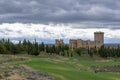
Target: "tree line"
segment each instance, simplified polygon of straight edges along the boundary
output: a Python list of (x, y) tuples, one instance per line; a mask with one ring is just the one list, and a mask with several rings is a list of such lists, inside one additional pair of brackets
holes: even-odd
[(119, 46), (115, 48), (116, 47), (105, 47), (104, 45), (100, 47), (102, 48), (99, 49), (99, 54), (100, 56), (105, 58), (110, 57), (120, 57), (120, 47)]
[(36, 40), (35, 38), (34, 42), (30, 42), (30, 41), (25, 39), (22, 41), (18, 41), (20, 42), (16, 44), (11, 41), (9, 40), (11, 39), (3, 39), (1, 40), (0, 41), (0, 54), (15, 54), (13, 55), (18, 54), (19, 54), (23, 52), (28, 54), (29, 55), (36, 55), (36, 56), (40, 54), (41, 52), (45, 52), (51, 55), (54, 54), (65, 56), (66, 55), (70, 56), (72, 54), (69, 54), (69, 46), (67, 45), (61, 45), (56, 47), (55, 45), (44, 44), (44, 42), (43, 42), (39, 44)]
[(36, 40), (35, 38), (34, 42), (30, 42), (30, 41), (25, 39), (22, 41), (20, 41), (17, 43), (16, 44), (11, 41), (9, 40), (11, 39), (1, 39), (0, 42), (0, 54), (19, 54), (23, 52), (29, 55), (37, 55), (35, 56), (42, 54), (44, 52), (45, 52), (50, 55), (54, 54), (62, 56), (66, 56), (73, 57), (74, 54), (78, 54), (76, 55), (80, 56), (84, 53), (86, 53), (91, 57), (92, 57), (97, 54), (98, 55), (101, 57), (107, 58), (108, 57), (120, 57), (120, 49), (119, 45), (118, 48), (114, 48), (104, 47), (104, 44), (103, 47), (102, 45), (100, 49), (89, 49), (77, 48), (73, 50), (69, 49), (69, 45), (62, 45), (56, 46), (54, 45), (44, 44), (44, 42), (43, 42), (39, 44)]

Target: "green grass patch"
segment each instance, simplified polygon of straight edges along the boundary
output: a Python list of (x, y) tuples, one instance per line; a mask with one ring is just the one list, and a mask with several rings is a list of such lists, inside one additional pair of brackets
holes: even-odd
[(46, 72), (53, 76), (58, 80), (120, 80), (120, 74), (118, 73), (110, 73), (106, 72), (96, 73), (89, 68), (92, 66), (106, 66), (119, 65), (120, 63), (120, 61), (111, 61), (113, 60), (106, 62), (100, 62), (92, 60), (88, 60), (72, 58), (67, 58), (63, 57), (57, 58), (49, 58), (33, 57), (29, 57), (32, 58), (28, 61), (22, 62), (13, 63), (17, 65), (22, 64), (24, 64), (29, 66), (36, 70), (38, 70)]

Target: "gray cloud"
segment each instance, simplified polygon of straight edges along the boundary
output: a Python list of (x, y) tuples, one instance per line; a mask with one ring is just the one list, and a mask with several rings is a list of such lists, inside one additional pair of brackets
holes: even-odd
[(120, 20), (120, 4), (119, 6), (120, 0), (114, 0), (116, 1), (110, 0), (75, 0), (1, 0), (0, 3), (0, 22), (18, 22), (31, 23), (29, 22), (36, 23), (44, 23), (53, 22), (57, 23), (58, 22), (63, 23), (80, 22), (92, 21), (99, 22), (119, 22)]
[[(71, 38), (78, 38), (93, 39), (90, 37), (94, 35), (92, 33), (98, 30), (104, 31), (105, 32), (106, 40), (104, 41), (108, 42), (112, 42), (114, 41), (119, 42), (120, 38), (119, 32), (120, 28), (120, 0), (0, 0), (0, 23), (8, 23), (8, 24), (0, 24), (0, 38), (9, 38), (12, 40), (19, 41), (17, 40), (22, 40), (25, 38), (31, 40), (31, 41), (35, 39), (33, 38), (37, 38), (40, 41), (52, 42), (53, 43), (55, 38), (62, 38), (67, 40)], [(10, 25), (9, 23), (13, 23), (11, 24)], [(115, 31), (112, 30), (117, 30)]]

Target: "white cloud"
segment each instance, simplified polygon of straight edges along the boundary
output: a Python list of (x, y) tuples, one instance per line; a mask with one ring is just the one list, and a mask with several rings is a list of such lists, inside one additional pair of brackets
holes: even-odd
[[(0, 37), (3, 38), (8, 38), (12, 39), (12, 40), (17, 42), (16, 39), (19, 40), (17, 39), (22, 39), (27, 38), (25, 39), (30, 39), (34, 40), (35, 38), (39, 40), (52, 40), (61, 38), (66, 40), (67, 38), (67, 40), (72, 38), (75, 39), (80, 39), (80, 38), (85, 40), (87, 39), (94, 40), (94, 34), (92, 34), (96, 31), (101, 31), (105, 32), (105, 42), (113, 42), (114, 39), (114, 42), (118, 43), (118, 39), (120, 39), (120, 32), (119, 28), (118, 30), (113, 30), (105, 28), (98, 28), (100, 29), (94, 28), (90, 28), (86, 29), (80, 28), (74, 28), (70, 26), (74, 26), (72, 25), (67, 25), (59, 24), (55, 25), (51, 24), (50, 25), (38, 24), (31, 24), (33, 23), (29, 24), (16, 23), (8, 24), (10, 23), (5, 23), (0, 25)], [(84, 25), (80, 25), (78, 26), (82, 26)]]

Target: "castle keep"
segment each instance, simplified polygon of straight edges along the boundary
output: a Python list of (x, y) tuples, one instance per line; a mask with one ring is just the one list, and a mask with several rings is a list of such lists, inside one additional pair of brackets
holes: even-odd
[(98, 48), (102, 46), (103, 44), (104, 46), (104, 33), (102, 32), (94, 32), (94, 43), (96, 48)]
[[(69, 48), (73, 50), (77, 48), (100, 48), (103, 44), (104, 46), (104, 32), (94, 32), (94, 41), (87, 40), (77, 39), (70, 39), (69, 42)], [(64, 43), (62, 39), (58, 40), (60, 39), (56, 39), (55, 42), (55, 46), (64, 45)]]
[(63, 39), (56, 39), (55, 42), (55, 46), (57, 47), (61, 45), (64, 45)]

